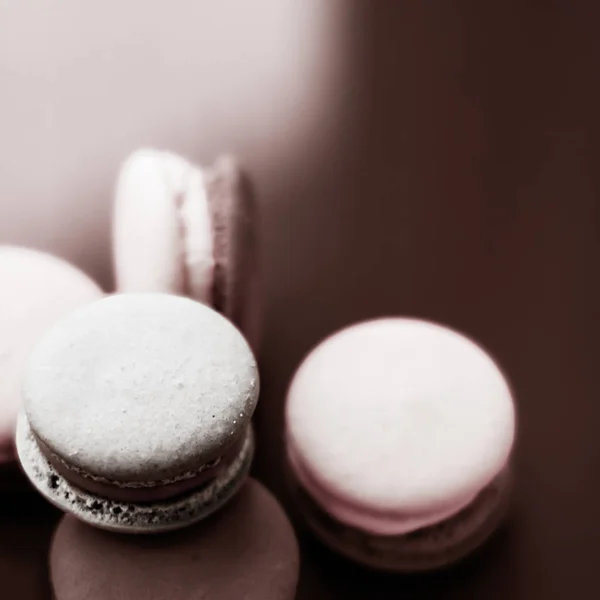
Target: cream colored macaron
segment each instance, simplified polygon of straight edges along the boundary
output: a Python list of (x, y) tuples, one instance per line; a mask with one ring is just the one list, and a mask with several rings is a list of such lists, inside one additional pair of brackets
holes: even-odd
[(249, 470), (253, 452), (251, 421), (258, 397), (259, 385), (256, 361), (243, 335), (224, 317), (204, 304), (170, 294), (120, 294), (106, 297), (70, 314), (51, 328), (32, 351), (24, 377), (24, 410), (17, 425), (17, 450), (23, 468), (35, 486), (50, 502), (76, 517), (98, 527), (125, 532), (148, 533), (180, 528), (203, 518), (227, 502), (241, 486)]

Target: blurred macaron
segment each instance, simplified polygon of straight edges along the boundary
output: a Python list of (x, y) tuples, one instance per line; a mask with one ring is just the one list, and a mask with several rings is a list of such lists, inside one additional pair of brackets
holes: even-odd
[(225, 600), (294, 600), (299, 574), (299, 552), (294, 532), (282, 508), (270, 492), (255, 480), (249, 479), (240, 492), (228, 505), (205, 521), (183, 530), (158, 536), (128, 536), (107, 533), (87, 526), (68, 516), (60, 522), (53, 538), (50, 554), (51, 581), (56, 600), (111, 600), (117, 598), (134, 598), (138, 600), (186, 600), (211, 598)]
[(510, 485), (510, 461), (515, 434), (515, 408), (511, 390), (500, 368), (480, 346), (461, 334), (437, 324), (412, 319), (388, 318), (356, 324), (332, 335), (313, 350), (298, 369), (289, 388), (286, 405), (286, 439), (288, 471), (295, 498), (310, 528), (332, 549), (367, 566), (390, 571), (422, 571), (450, 565), (475, 550), (494, 532), (507, 510)]

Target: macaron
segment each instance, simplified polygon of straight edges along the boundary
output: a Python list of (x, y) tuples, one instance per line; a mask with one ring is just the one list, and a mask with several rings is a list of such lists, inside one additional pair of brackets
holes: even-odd
[(165, 292), (187, 296), (211, 306), (237, 325), (257, 350), (259, 325), (256, 229), (257, 223), (255, 206), (249, 180), (232, 156), (222, 156), (210, 168), (200, 168), (175, 153), (150, 149), (141, 149), (129, 156), (122, 164), (116, 186), (113, 222), (114, 263), (117, 290), (121, 292)]
[(22, 403), (21, 388), (24, 367), (29, 353), (34, 345), (50, 325), (73, 310), (100, 298), (103, 292), (92, 279), (75, 267), (61, 259), (35, 250), (12, 246), (0, 246), (0, 460), (0, 464), (16, 463), (14, 439), (17, 416)]
[(64, 517), (57, 527), (50, 549), (50, 567), (52, 586), (56, 600), (110, 600), (118, 598), (134, 598), (138, 600), (198, 600), (211, 598), (217, 600), (294, 600), (299, 572), (299, 551), (294, 532), (279, 503), (259, 482), (249, 479), (238, 496), (222, 510), (203, 522), (183, 530), (158, 536), (130, 536), (110, 534), (84, 525), (69, 516)]
[(17, 451), (24, 470), (36, 488), (55, 506), (96, 527), (123, 532), (151, 533), (184, 527), (205, 517), (226, 503), (243, 484), (252, 460), (254, 444), (250, 421), (258, 398), (259, 383), (256, 362), (244, 337), (227, 319), (209, 307), (187, 298), (158, 293), (154, 294), (119, 294), (103, 298), (69, 315), (50, 329), (32, 352), (23, 378), (24, 408), (17, 423)]
[(477, 549), (501, 523), (509, 505), (510, 463), (515, 435), (515, 407), (509, 383), (496, 363), (479, 345), (453, 330), (434, 323), (406, 318), (385, 318), (356, 324), (330, 336), (308, 355), (295, 374), (288, 390), (285, 412), (287, 470), (297, 504), (309, 527), (332, 549), (366, 566), (388, 571), (407, 572), (428, 570), (450, 565)]

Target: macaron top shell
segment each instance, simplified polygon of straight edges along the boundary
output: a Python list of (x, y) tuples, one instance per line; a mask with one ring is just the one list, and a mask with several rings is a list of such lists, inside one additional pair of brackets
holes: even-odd
[(256, 405), (259, 384), (256, 362), (245, 339), (231, 323), (211, 308), (186, 298), (164, 294), (120, 294), (105, 298), (73, 313), (50, 330), (31, 355), (24, 380), (24, 399), (26, 415), (35, 434), (48, 449), (71, 468), (110, 482), (148, 482), (171, 479), (192, 473), (207, 462), (217, 458), (245, 431)]
[(205, 181), (201, 170), (174, 153), (150, 149), (142, 149), (133, 153), (122, 165), (116, 187), (113, 236), (117, 289), (122, 292), (167, 292), (191, 296), (195, 299), (210, 305), (212, 300), (214, 261), (213, 234)]
[(102, 291), (95, 282), (84, 273), (62, 259), (34, 250), (11, 246), (0, 246), (0, 459), (14, 459), (12, 447), (16, 418), (22, 403), (21, 386), (23, 371), (29, 351), (49, 326), (71, 311), (102, 296)]
[(347, 509), (349, 513), (363, 511), (372, 517), (408, 519), (424, 522), (432, 515), (448, 515), (462, 508), (503, 469), (510, 455), (515, 432), (515, 413), (510, 389), (498, 366), (478, 345), (454, 331), (432, 323), (410, 319), (388, 318), (354, 325), (331, 336), (311, 352), (295, 374), (289, 390), (286, 407), (287, 442), (291, 457), (317, 495)]

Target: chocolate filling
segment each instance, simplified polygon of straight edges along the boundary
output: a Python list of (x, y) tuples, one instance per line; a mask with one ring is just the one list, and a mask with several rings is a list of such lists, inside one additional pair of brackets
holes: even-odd
[(189, 476), (167, 480), (132, 482), (107, 481), (106, 479), (92, 476), (68, 466), (65, 461), (52, 452), (43, 441), (33, 434), (36, 441), (43, 455), (59, 474), (72, 484), (88, 492), (110, 499), (125, 502), (153, 502), (174, 498), (192, 490), (198, 489), (211, 482), (221, 473), (228, 468), (239, 454), (243, 446), (245, 437), (245, 432), (219, 458), (210, 461), (198, 469), (197, 474)]

